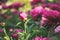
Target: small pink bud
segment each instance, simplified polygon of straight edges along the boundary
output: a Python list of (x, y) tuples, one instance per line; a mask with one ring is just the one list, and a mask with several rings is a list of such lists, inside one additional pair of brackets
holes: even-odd
[(14, 33), (13, 35), (12, 33), (12, 37), (18, 39), (18, 34)]
[(27, 15), (28, 17), (27, 13), (23, 12), (21, 13), (20, 14), (20, 19), (23, 21), (27, 20)]

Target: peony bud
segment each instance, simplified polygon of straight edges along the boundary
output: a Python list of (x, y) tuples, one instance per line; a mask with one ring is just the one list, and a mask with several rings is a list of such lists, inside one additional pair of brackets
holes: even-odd
[(18, 34), (14, 33), (13, 35), (12, 33), (12, 37), (18, 39)]
[(27, 20), (27, 15), (28, 17), (27, 13), (23, 12), (21, 13), (20, 14), (20, 19), (23, 21)]
[(3, 26), (5, 26), (5, 22), (1, 22), (0, 24)]

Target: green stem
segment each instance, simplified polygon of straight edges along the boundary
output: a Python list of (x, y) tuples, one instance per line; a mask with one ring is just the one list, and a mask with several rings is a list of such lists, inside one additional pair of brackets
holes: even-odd
[(28, 40), (31, 34), (28, 34), (28, 35), (25, 40)]
[(6, 32), (6, 29), (4, 27), (4, 33), (6, 37), (6, 40), (10, 40), (10, 39)]
[(26, 34), (26, 31), (27, 23), (31, 20), (29, 19), (24, 23), (25, 30), (24, 30)]

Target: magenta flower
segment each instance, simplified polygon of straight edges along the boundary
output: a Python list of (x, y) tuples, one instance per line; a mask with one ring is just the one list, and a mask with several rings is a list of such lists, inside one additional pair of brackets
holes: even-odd
[(54, 3), (52, 7), (49, 7), (54, 10), (60, 11), (60, 5), (55, 4)]
[(43, 40), (51, 40), (53, 39), (47, 38), (43, 38)]
[(24, 32), (20, 29), (16, 29), (16, 32)]
[(4, 9), (8, 9), (8, 6), (5, 4), (3, 4), (2, 7)]
[(60, 5), (60, 2), (55, 3), (58, 5)]
[(0, 29), (0, 33), (4, 32), (2, 31), (4, 30)]
[(42, 14), (43, 8), (41, 7), (35, 7), (35, 8), (31, 10), (30, 14), (33, 18), (34, 19), (36, 20), (38, 17), (40, 19), (43, 13)]
[(31, 40), (52, 40), (49, 38), (45, 38), (37, 36)]
[(42, 3), (46, 0), (31, 0), (31, 4), (36, 4), (41, 2)]
[(54, 24), (60, 22), (60, 12), (52, 10), (46, 10), (42, 13), (44, 13), (43, 16), (45, 18), (51, 23)]
[(14, 8), (18, 9), (20, 7), (24, 5), (19, 2), (16, 2), (14, 3), (9, 6), (10, 8)]
[(46, 4), (42, 4), (42, 7), (46, 8), (45, 7), (51, 8), (53, 5), (53, 4), (48, 3)]
[(60, 33), (60, 25), (55, 28), (55, 33)]
[(28, 13), (22, 12), (20, 14), (20, 19), (23, 21), (27, 20), (28, 15), (26, 14)]
[(47, 4), (42, 4), (43, 7), (48, 7), (52, 9), (53, 10), (55, 10), (60, 11), (60, 5), (58, 4), (53, 4), (49, 3)]
[(12, 33), (12, 37), (18, 39), (18, 34), (14, 33), (13, 35)]

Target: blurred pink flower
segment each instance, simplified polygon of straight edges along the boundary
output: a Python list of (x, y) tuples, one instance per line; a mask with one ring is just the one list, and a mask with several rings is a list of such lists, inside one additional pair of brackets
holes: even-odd
[(23, 21), (27, 20), (28, 15), (26, 14), (28, 13), (22, 12), (20, 14), (20, 19)]
[(45, 0), (31, 0), (31, 4), (43, 3)]
[(0, 29), (0, 33), (4, 32), (2, 31), (4, 30)]
[(53, 39), (47, 38), (43, 38), (43, 40), (51, 40)]
[(60, 2), (56, 2), (57, 5), (60, 5)]
[(60, 5), (54, 4), (52, 5), (54, 6), (49, 7), (54, 10), (60, 11)]
[(9, 7), (5, 4), (3, 4), (2, 7), (4, 9), (8, 9)]
[(18, 39), (18, 34), (14, 33), (13, 35), (12, 33), (12, 37)]
[(46, 8), (44, 7), (46, 7), (50, 8), (54, 5), (50, 3), (46, 3), (48, 4), (42, 4), (42, 7)]
[(60, 25), (55, 28), (55, 33), (60, 33)]
[(42, 4), (43, 7), (48, 7), (52, 9), (53, 10), (55, 10), (60, 11), (60, 5), (56, 3), (54, 4), (48, 3), (46, 4)]
[(46, 10), (44, 11), (42, 16), (48, 20), (48, 22), (53, 23), (51, 24), (55, 24), (56, 22), (56, 24), (60, 22), (60, 12), (52, 10)]
[(41, 6), (37, 7), (36, 7), (30, 11), (30, 15), (34, 18), (32, 19), (36, 19), (39, 18), (40, 19), (43, 13), (42, 14), (43, 8), (44, 7), (39, 7)]
[(49, 38), (45, 38), (37, 36), (31, 40), (52, 40)]
[(18, 9), (19, 7), (23, 6), (23, 4), (19, 2), (16, 2), (12, 4), (8, 7), (10, 8), (14, 8)]
[(16, 29), (16, 32), (24, 32), (20, 29)]

